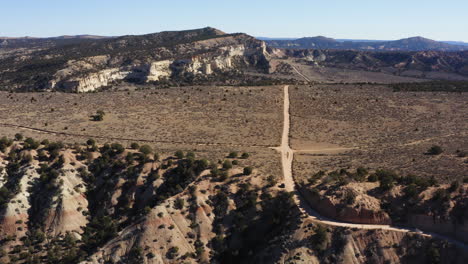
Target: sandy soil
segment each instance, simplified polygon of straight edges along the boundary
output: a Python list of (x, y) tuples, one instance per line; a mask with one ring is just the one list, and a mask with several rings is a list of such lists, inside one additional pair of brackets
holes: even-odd
[[(466, 176), (467, 165), (466, 158), (457, 157), (456, 150), (468, 151), (468, 124), (465, 119), (468, 112), (466, 103), (468, 95), (451, 93), (409, 92), (394, 92), (388, 87), (376, 85), (316, 85), (312, 86), (299, 86), (291, 87), (291, 144), (293, 149), (297, 150), (295, 169), (303, 178), (322, 169), (331, 170), (342, 168), (355, 168), (361, 166), (375, 168), (383, 167), (397, 170), (404, 174), (411, 173), (422, 176), (434, 176), (443, 182), (449, 182)], [(436, 156), (424, 155), (432, 145), (439, 145), (445, 150), (443, 154)]]
[(300, 210), (307, 218), (320, 223), (332, 226), (346, 227), (350, 228), (367, 229), (371, 230), (376, 229), (401, 232), (407, 233), (408, 232), (415, 232), (422, 236), (429, 237), (434, 237), (449, 241), (463, 248), (468, 249), (468, 246), (462, 242), (452, 239), (446, 236), (434, 233), (421, 231), (416, 229), (408, 228), (404, 228), (387, 225), (357, 224), (346, 223), (323, 217), (311, 208), (301, 194), (297, 190), (295, 180), (293, 174), (293, 170), (294, 152), (290, 147), (289, 143), (290, 123), (290, 107), (289, 86), (285, 86), (284, 89), (283, 127), (283, 133), (280, 147), (275, 149), (280, 152), (283, 170), (285, 189), (286, 191), (294, 193), (294, 200)]
[[(157, 90), (124, 92), (107, 92), (87, 94), (41, 93), (11, 94), (0, 91), (0, 110), (3, 124), (19, 125), (56, 132), (83, 136), (69, 136), (69, 140), (82, 141), (84, 137), (107, 137), (111, 141), (128, 139), (155, 142), (201, 143), (208, 144), (236, 144), (245, 146), (258, 145), (274, 146), (279, 144), (281, 129), (281, 100), (280, 95), (281, 87), (186, 87)], [(0, 135), (13, 136), (19, 128), (0, 126)], [(98, 110), (103, 110), (106, 114), (103, 122), (95, 122), (89, 119)], [(36, 138), (56, 138), (57, 134), (48, 136), (43, 133), (35, 133), (25, 130), (24, 134), (30, 135)], [(107, 142), (104, 138), (98, 138), (98, 142)]]

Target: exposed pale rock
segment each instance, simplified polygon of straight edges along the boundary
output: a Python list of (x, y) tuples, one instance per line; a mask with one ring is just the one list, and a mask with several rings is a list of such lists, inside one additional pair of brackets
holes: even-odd
[(163, 61), (159, 61), (151, 63), (149, 71), (147, 78), (147, 81), (157, 81), (161, 79), (161, 78), (170, 77), (172, 73), (170, 67), (173, 62), (169, 60), (165, 60)]
[(49, 209), (48, 215), (45, 222), (45, 230), (50, 234), (55, 236), (69, 232), (67, 231), (80, 233), (82, 232), (81, 227), (87, 224), (87, 218), (83, 215), (82, 210), (87, 210), (88, 202), (84, 194), (84, 188), (85, 184), (71, 165), (65, 165), (64, 169), (64, 173), (60, 176), (58, 180), (63, 180), (63, 184), (61, 187), (58, 197), (54, 197), (55, 202), (53, 207)]

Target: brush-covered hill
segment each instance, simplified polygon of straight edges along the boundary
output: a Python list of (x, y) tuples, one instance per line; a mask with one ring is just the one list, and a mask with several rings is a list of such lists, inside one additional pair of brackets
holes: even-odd
[(374, 72), (382, 72), (396, 75), (407, 76), (413, 76), (423, 78), (434, 75), (436, 79), (448, 79), (447, 75), (457, 75), (464, 80), (468, 75), (468, 51), (453, 52), (433, 51), (418, 51), (420, 52), (398, 51), (374, 52), (350, 50), (331, 50), (309, 49), (301, 50), (289, 49), (283, 51), (286, 58), (295, 58), (300, 59), (311, 65), (318, 66), (347, 69), (360, 70)]
[(125, 36), (113, 38), (68, 38), (48, 39), (48, 44), (37, 50), (16, 52), (11, 51), (0, 60), (0, 89), (23, 90), (58, 90), (82, 92), (95, 90), (123, 80), (140, 83), (161, 81), (167, 79), (190, 80), (199, 76), (206, 76), (247, 69), (263, 72), (268, 71), (268, 53), (263, 42), (245, 34), (228, 34), (213, 28), (203, 28), (194, 30), (165, 32), (135, 36)]
[(0, 138), (0, 263), (225, 263), (433, 263), (466, 263), (468, 256), (463, 250), (447, 242), (410, 233), (378, 230), (363, 230), (323, 226), (301, 214), (290, 193), (285, 192), (280, 179), (269, 177), (250, 165), (255, 163), (255, 155), (232, 153), (220, 156), (220, 161), (205, 159), (202, 154), (191, 152), (160, 153), (146, 145), (131, 144), (131, 149), (117, 143), (100, 145), (89, 139), (86, 144), (64, 144), (60, 142), (38, 141), (31, 138), (24, 139), (18, 134), (15, 139)]

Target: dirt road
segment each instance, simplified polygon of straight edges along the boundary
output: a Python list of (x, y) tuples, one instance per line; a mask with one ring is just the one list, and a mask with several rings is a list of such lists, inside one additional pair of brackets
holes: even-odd
[(294, 193), (293, 199), (303, 214), (307, 217), (317, 222), (327, 225), (363, 229), (378, 229), (401, 232), (413, 232), (428, 237), (433, 237), (445, 240), (465, 249), (468, 249), (468, 245), (464, 243), (442, 235), (428, 232), (424, 232), (416, 229), (406, 228), (387, 225), (356, 224), (341, 222), (326, 218), (320, 215), (314, 210), (310, 206), (297, 190), (292, 171), (292, 165), (295, 151), (290, 148), (289, 143), (290, 115), (289, 86), (284, 86), (284, 107), (283, 111), (284, 115), (284, 121), (282, 138), (280, 147), (274, 148), (281, 153), (283, 171), (285, 188), (286, 191)]
[(297, 70), (298, 69), (291, 64), (291, 66), (295, 72), (307, 81), (310, 82), (311, 80), (307, 77)]

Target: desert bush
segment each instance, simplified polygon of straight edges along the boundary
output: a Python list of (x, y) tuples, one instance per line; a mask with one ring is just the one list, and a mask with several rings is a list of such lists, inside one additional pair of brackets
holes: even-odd
[(150, 154), (150, 152), (151, 154), (153, 150), (152, 149), (149, 145), (144, 145), (140, 147), (139, 151), (146, 156)]
[(354, 204), (356, 200), (356, 196), (355, 192), (352, 191), (352, 190), (348, 190), (345, 192), (345, 196), (344, 199), (345, 203), (349, 205), (353, 205)]
[(248, 175), (252, 174), (253, 170), (253, 168), (251, 167), (246, 167), (243, 169), (243, 173), (244, 175)]
[(86, 142), (87, 145), (90, 146), (95, 146), (96, 145), (96, 141), (93, 139), (88, 139)]
[(432, 197), (433, 200), (436, 201), (441, 202), (448, 201), (450, 198), (450, 196), (448, 192), (444, 189), (437, 189), (434, 193)]
[(19, 141), (23, 140), (23, 135), (19, 133), (16, 133), (14, 137), (15, 137), (15, 140)]
[(185, 202), (185, 200), (181, 198), (177, 198), (174, 202), (174, 208), (179, 210), (183, 209)]
[(232, 168), (232, 162), (228, 160), (225, 160), (223, 163), (223, 169), (228, 170)]
[(395, 181), (399, 179), (398, 175), (394, 172), (389, 170), (380, 169), (376, 171), (375, 175), (376, 175), (378, 179), (380, 184), (380, 188), (384, 191), (387, 191), (393, 188), (394, 184)]
[(220, 172), (218, 168), (215, 166), (214, 165), (210, 172), (212, 177), (216, 177), (218, 176)]
[(238, 157), (238, 153), (234, 151), (232, 152), (230, 152), (228, 156), (228, 158), (232, 158), (233, 159)]
[(438, 155), (442, 153), (443, 151), (444, 150), (440, 147), (441, 146), (436, 145), (432, 146), (432, 147), (428, 149), (427, 154), (430, 155)]
[(174, 155), (175, 155), (175, 157), (179, 159), (183, 159), (184, 157), (184, 152), (180, 150), (176, 151)]
[(9, 139), (4, 136), (5, 137), (0, 138), (0, 150), (1, 152), (5, 152), (6, 148), (10, 147), (13, 143), (13, 141)]
[(322, 225), (318, 224), (314, 229), (315, 234), (311, 237), (312, 243), (315, 249), (319, 251), (323, 250), (328, 237), (328, 233), (326, 227)]
[(179, 253), (179, 248), (177, 247), (171, 247), (167, 252), (167, 257), (170, 259), (174, 259)]
[(139, 149), (140, 145), (139, 147), (139, 144), (134, 142), (135, 143), (131, 143), (130, 148), (134, 149), (135, 150)]
[(105, 112), (101, 110), (99, 110), (95, 113), (97, 114), (92, 115), (91, 117), (93, 121), (103, 121), (105, 114)]
[(271, 175), (267, 177), (267, 182), (269, 187), (276, 185), (277, 181), (275, 177), (272, 175)]
[(222, 171), (222, 173), (221, 171), (218, 177), (220, 181), (225, 181), (228, 177), (228, 173), (226, 171)]
[(194, 152), (190, 151), (188, 153), (187, 151), (186, 158), (189, 159), (195, 159), (196, 156)]
[(458, 190), (460, 186), (460, 183), (457, 181), (453, 181), (448, 189), (448, 190), (450, 193), (454, 192)]
[(367, 176), (368, 172), (368, 170), (367, 169), (363, 167), (360, 167), (356, 169), (356, 173), (358, 176), (362, 176), (363, 177)]
[(418, 191), (418, 187), (413, 183), (409, 184), (411, 185), (406, 186), (403, 190), (403, 192), (406, 198), (410, 198), (413, 199), (417, 198), (417, 197), (420, 192)]
[(241, 155), (241, 159), (246, 159), (250, 157), (250, 154), (246, 152), (245, 152)]

